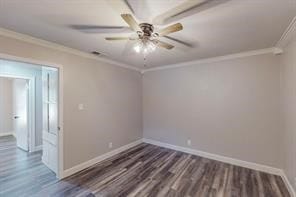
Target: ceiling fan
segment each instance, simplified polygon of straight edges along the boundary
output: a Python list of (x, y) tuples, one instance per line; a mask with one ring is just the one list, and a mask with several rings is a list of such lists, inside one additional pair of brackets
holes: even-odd
[[(71, 25), (72, 28), (88, 33), (124, 33), (134, 31), (136, 34), (126, 37), (106, 37), (105, 39), (109, 41), (122, 41), (124, 40), (128, 41), (124, 52), (130, 49), (129, 48), (132, 41), (132, 45), (135, 52), (146, 54), (153, 51), (158, 47), (164, 48), (169, 50), (175, 48), (172, 44), (159, 40), (164, 37), (169, 40), (179, 45), (177, 46), (183, 46), (191, 48), (195, 46), (191, 43), (188, 43), (182, 40), (169, 36), (169, 34), (182, 30), (183, 28), (182, 23), (176, 23), (160, 30), (156, 30), (155, 25), (165, 25), (169, 23), (173, 23), (175, 21), (192, 15), (196, 13), (210, 8), (230, 0), (187, 0), (175, 7), (151, 19), (146, 19), (151, 15), (146, 12), (148, 10), (146, 4), (147, 0), (106, 0), (107, 3), (121, 14), (122, 19), (128, 24), (129, 28), (125, 26), (107, 26), (85, 25)], [(144, 6), (145, 9), (135, 10), (133, 8), (130, 4), (130, 2), (139, 4)], [(150, 22), (146, 22), (138, 24), (134, 16)], [(140, 17), (140, 15), (144, 15), (144, 17)]]
[(142, 52), (144, 55), (153, 51), (157, 48), (155, 47), (161, 47), (169, 50), (173, 48), (174, 48), (174, 46), (168, 43), (159, 40), (159, 37), (165, 36), (171, 33), (179, 31), (183, 29), (183, 27), (181, 23), (177, 23), (169, 26), (156, 32), (154, 32), (154, 27), (152, 24), (148, 23), (140, 23), (139, 25), (131, 14), (121, 14), (121, 16), (126, 23), (128, 24), (131, 29), (137, 33), (137, 37), (106, 37), (105, 39), (109, 41), (128, 40), (137, 40), (137, 42), (134, 46), (134, 50), (138, 53)]

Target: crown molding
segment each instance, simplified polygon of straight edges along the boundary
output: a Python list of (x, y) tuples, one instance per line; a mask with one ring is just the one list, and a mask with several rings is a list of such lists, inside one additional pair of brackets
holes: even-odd
[(163, 65), (151, 68), (145, 69), (138, 68), (113, 60), (101, 57), (96, 56), (92, 54), (62, 45), (37, 38), (24, 34), (12, 31), (4, 28), (0, 28), (0, 35), (12, 38), (26, 42), (49, 48), (61, 51), (79, 56), (92, 59), (110, 64), (124, 68), (134, 70), (139, 72), (143, 74), (146, 72), (180, 67), (189, 66), (200, 64), (211, 63), (239, 58), (245, 57), (265, 54), (272, 53), (276, 55), (283, 53), (282, 48), (288, 44), (291, 39), (296, 33), (296, 17), (294, 17), (292, 21), (279, 40), (274, 47), (237, 53), (227, 55), (195, 60), (187, 62), (183, 62), (175, 64)]
[(256, 50), (249, 51), (221, 56), (209, 58), (201, 59), (193, 61), (185, 62), (176, 64), (172, 64), (168, 65), (160, 66), (143, 70), (142, 71), (141, 73), (145, 73), (145, 72), (161, 70), (189, 66), (197, 65), (202, 64), (211, 63), (228, 60), (246, 57), (259, 55), (272, 53), (273, 54), (279, 54), (279, 51), (281, 51), (281, 49), (274, 47), (270, 48), (268, 48)]
[(110, 64), (124, 68), (134, 70), (140, 72), (142, 71), (142, 69), (131, 66), (114, 60), (106, 59), (108, 58), (99, 57), (89, 53), (85, 52), (59, 44), (30, 36), (25, 34), (20, 33), (9, 30), (8, 29), (0, 28), (0, 35), (3, 36), (19, 40), (33, 44), (34, 44), (48, 48), (61, 51), (72, 54), (82, 57), (92, 59)]
[(292, 20), (291, 22), (282, 35), (280, 39), (276, 44), (275, 47), (282, 48), (284, 48), (293, 38), (294, 37), (296, 36), (296, 15)]

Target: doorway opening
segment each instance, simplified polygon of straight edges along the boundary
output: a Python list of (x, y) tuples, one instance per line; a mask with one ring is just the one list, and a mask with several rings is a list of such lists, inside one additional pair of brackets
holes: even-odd
[[(12, 104), (13, 114), (13, 135), (15, 136), (16, 140), (17, 147), (20, 148), (25, 151), (29, 151), (31, 152), (35, 151), (35, 139), (34, 141), (29, 139), (30, 135), (29, 130), (29, 123), (28, 119), (29, 113), (29, 80), (25, 79), (17, 78), (11, 78), (12, 84), (12, 94), (13, 100)], [(30, 143), (30, 148), (29, 146)]]
[[(1, 118), (0, 125), (0, 142), (10, 140), (10, 145), (15, 144), (18, 151), (22, 151), (28, 155), (35, 154), (40, 156), (40, 162), (45, 166), (58, 178), (62, 178), (62, 167), (59, 154), (61, 150), (59, 140), (60, 121), (59, 116), (59, 68), (55, 68), (46, 66), (9, 60), (0, 59), (0, 114)], [(10, 165), (16, 165), (16, 163), (11, 162), (3, 161)]]

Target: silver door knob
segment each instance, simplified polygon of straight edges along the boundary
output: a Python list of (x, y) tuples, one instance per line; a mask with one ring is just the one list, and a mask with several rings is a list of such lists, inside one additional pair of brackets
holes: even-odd
[(14, 119), (16, 119), (20, 118), (20, 116), (14, 116)]

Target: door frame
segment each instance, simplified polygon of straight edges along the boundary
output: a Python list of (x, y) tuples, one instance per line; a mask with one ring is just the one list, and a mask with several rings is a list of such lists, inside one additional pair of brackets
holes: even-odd
[(38, 60), (30, 58), (20, 57), (2, 53), (0, 53), (0, 59), (13, 61), (26, 63), (31, 64), (38, 66), (42, 66), (56, 68), (58, 71), (58, 123), (59, 129), (57, 137), (58, 144), (57, 149), (57, 156), (58, 168), (57, 173), (56, 175), (58, 179), (60, 179), (64, 178), (64, 166), (63, 145), (63, 136), (64, 132), (63, 127), (63, 66), (55, 63), (52, 63)]
[(28, 145), (29, 152), (33, 152), (36, 151), (35, 134), (36, 130), (35, 125), (35, 86), (36, 80), (35, 82), (35, 77), (31, 77), (19, 75), (15, 75), (6, 73), (0, 73), (0, 77), (16, 79), (23, 79), (28, 81), (28, 86), (29, 84), (28, 90), (28, 94), (29, 94), (27, 99), (28, 109), (27, 111), (28, 121)]

